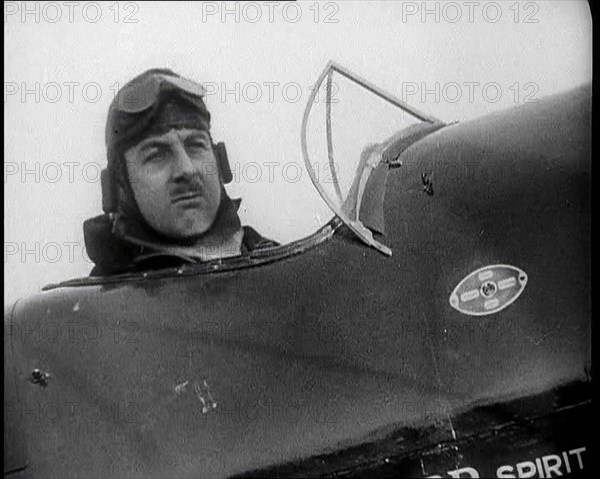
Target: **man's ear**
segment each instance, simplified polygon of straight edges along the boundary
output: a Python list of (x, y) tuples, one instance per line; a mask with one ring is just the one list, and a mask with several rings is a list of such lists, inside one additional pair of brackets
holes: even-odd
[(225, 144), (221, 142), (212, 145), (216, 156), (218, 165), (222, 180), (224, 184), (229, 184), (233, 179), (227, 154)]

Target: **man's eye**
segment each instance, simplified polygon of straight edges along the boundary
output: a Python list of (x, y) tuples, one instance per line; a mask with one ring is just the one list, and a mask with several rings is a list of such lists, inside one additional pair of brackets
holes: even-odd
[(202, 140), (192, 140), (187, 143), (187, 147), (198, 149), (204, 149), (208, 148), (208, 145), (206, 141)]
[(164, 158), (163, 152), (159, 151), (155, 151), (150, 153), (145, 156), (144, 161), (145, 163), (150, 162), (155, 162), (160, 161)]
[(202, 143), (192, 143), (188, 145), (188, 148), (195, 150), (204, 150), (207, 148), (206, 144)]

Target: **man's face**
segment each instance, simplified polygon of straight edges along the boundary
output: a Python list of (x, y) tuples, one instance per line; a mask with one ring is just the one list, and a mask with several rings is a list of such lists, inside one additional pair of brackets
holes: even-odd
[(125, 156), (129, 180), (137, 202), (142, 214), (150, 226), (163, 235), (176, 239), (191, 239), (204, 233), (211, 227), (216, 217), (221, 199), (221, 187), (217, 162), (208, 132), (192, 129), (172, 129), (168, 133), (147, 137), (126, 151)]

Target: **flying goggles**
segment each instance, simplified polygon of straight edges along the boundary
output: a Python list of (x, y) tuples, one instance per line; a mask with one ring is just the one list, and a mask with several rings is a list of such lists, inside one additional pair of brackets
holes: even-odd
[(123, 113), (140, 113), (150, 108), (159, 100), (161, 93), (171, 91), (183, 91), (195, 97), (201, 98), (206, 94), (206, 89), (200, 84), (191, 80), (181, 77), (163, 73), (154, 73), (139, 79), (134, 79), (122, 88), (118, 93), (115, 99), (114, 106)]

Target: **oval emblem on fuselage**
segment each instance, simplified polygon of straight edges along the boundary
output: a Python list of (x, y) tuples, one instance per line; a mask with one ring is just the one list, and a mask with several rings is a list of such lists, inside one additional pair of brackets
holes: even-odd
[(527, 276), (525, 272), (518, 268), (508, 265), (491, 265), (479, 269), (466, 276), (456, 287), (450, 297), (450, 305), (462, 313), (477, 316), (492, 314), (504, 309), (515, 301), (523, 291), (527, 283)]

